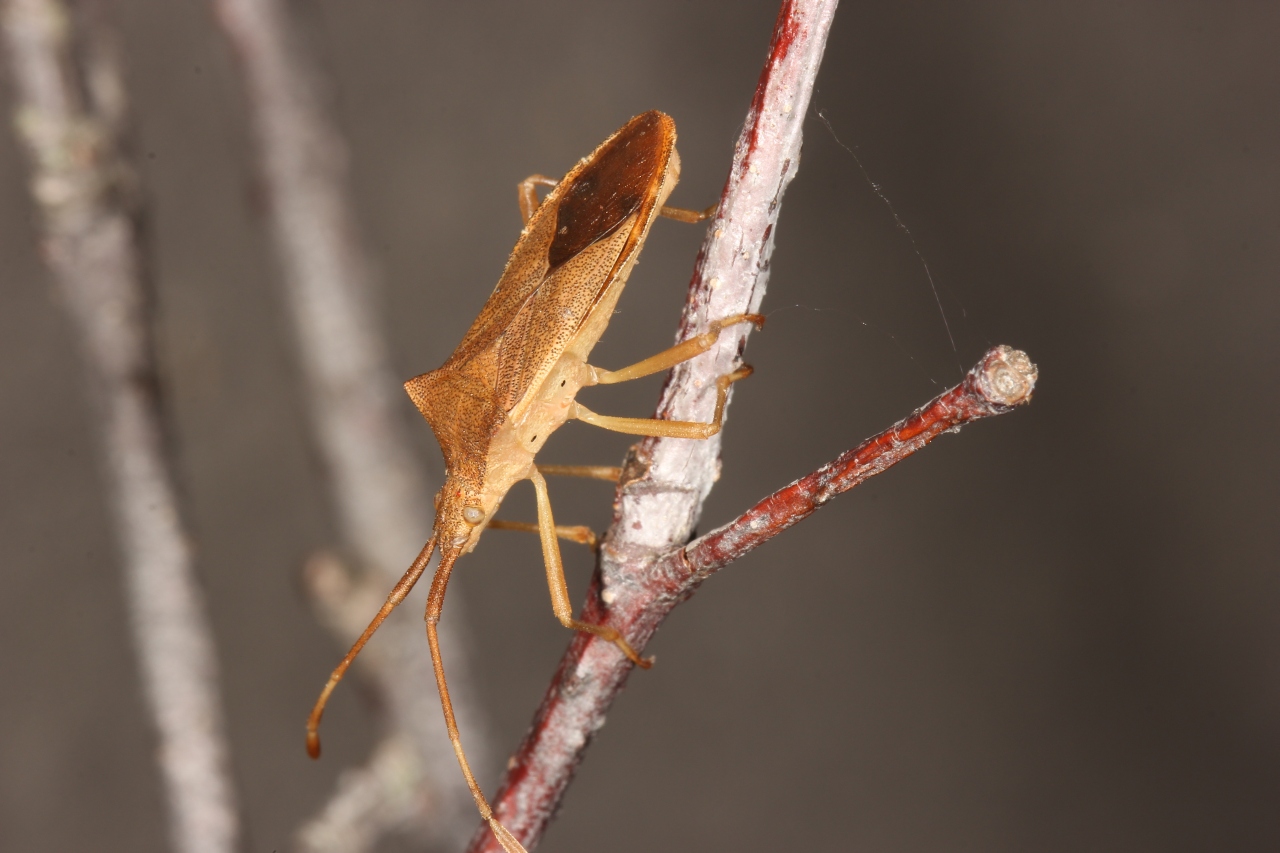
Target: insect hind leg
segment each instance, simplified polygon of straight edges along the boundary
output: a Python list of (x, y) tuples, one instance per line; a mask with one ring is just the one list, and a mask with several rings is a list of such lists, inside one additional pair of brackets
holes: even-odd
[(558, 180), (539, 174), (534, 174), (518, 183), (518, 201), (523, 223), (527, 225), (541, 203), (537, 195), (536, 186), (554, 187), (558, 185)]

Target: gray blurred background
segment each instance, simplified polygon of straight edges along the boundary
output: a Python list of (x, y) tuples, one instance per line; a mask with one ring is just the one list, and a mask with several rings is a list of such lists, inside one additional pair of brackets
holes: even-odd
[[(1042, 370), (1033, 406), (944, 439), (723, 572), (674, 613), (651, 647), (660, 664), (630, 679), (544, 842), (546, 850), (1192, 851), (1280, 849), (1280, 655), (1276, 421), (1280, 179), (1280, 6), (1266, 2), (846, 2), (838, 11), (814, 101), (835, 134), (810, 111), (801, 171), (785, 200), (766, 308), (770, 323), (746, 353), (758, 374), (738, 387), (726, 432), (723, 476), (706, 509), (704, 531), (897, 419), (948, 386), (994, 342), (1025, 348)], [(310, 615), (297, 578), (302, 560), (334, 537), (256, 190), (239, 77), (204, 4), (131, 0), (118, 4), (149, 213), (168, 414), (215, 629), (249, 851), (287, 850), (292, 829), (323, 802), (340, 771), (364, 757), (376, 731), (368, 695), (353, 681), (330, 706), (323, 762), (305, 758), (301, 723), (340, 650)], [(684, 171), (672, 203), (701, 208), (718, 196), (769, 38), (776, 2), (348, 3), (297, 3), (350, 143), (358, 214), (380, 266), (380, 306), (399, 374), (406, 379), (444, 361), (488, 294), (520, 229), (514, 184), (532, 171), (559, 175), (628, 117), (658, 107), (677, 119)], [(160, 851), (165, 845), (162, 798), (128, 636), (118, 564), (74, 342), (40, 265), (22, 161), (10, 132), (0, 134), (0, 766), (0, 848), (6, 851)], [(445, 615), (472, 623), (479, 696), (492, 719), (495, 757), (517, 744), (568, 637), (551, 615), (535, 537), (493, 531), (456, 578), (460, 599)], [(659, 222), (595, 361), (616, 367), (669, 345), (702, 230)], [(547, 447), (546, 461), (617, 464), (629, 440), (571, 423)], [(607, 484), (553, 483), (558, 521), (605, 527), (610, 512)], [(656, 401), (659, 379), (589, 393), (595, 410), (643, 416)], [(868, 180), (882, 187), (932, 271), (956, 355), (918, 254)], [(573, 595), (580, 598), (592, 561), (583, 549), (567, 552)], [(414, 431), (436, 484), (443, 466), (428, 427)], [(509, 516), (533, 518), (531, 495), (517, 489)]]

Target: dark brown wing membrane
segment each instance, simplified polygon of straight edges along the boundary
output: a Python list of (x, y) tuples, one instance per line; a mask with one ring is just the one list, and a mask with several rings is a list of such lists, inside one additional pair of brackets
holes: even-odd
[(612, 232), (641, 206), (659, 178), (669, 153), (664, 144), (663, 116), (655, 111), (636, 117), (601, 149), (563, 192), (559, 200), (555, 237), (548, 251), (549, 268), (553, 270)]

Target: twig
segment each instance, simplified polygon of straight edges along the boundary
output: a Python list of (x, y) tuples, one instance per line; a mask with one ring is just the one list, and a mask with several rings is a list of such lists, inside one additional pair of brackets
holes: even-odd
[(667, 555), (650, 573), (651, 587), (657, 597), (670, 598), (672, 605), (688, 598), (707, 577), (812, 514), (832, 498), (866, 481), (920, 450), (938, 436), (976, 420), (1006, 413), (1030, 400), (1039, 373), (1025, 353), (1002, 345), (987, 352), (961, 383), (886, 430), (805, 477), (768, 496), (732, 522)]
[[(803, 478), (765, 498), (735, 520), (685, 546), (673, 548), (634, 578), (635, 592), (623, 598), (600, 592), (600, 575), (595, 578), (581, 619), (608, 623), (623, 630), (634, 643), (645, 644), (676, 605), (688, 599), (709, 576), (805, 518), (832, 499), (912, 455), (943, 433), (957, 431), (966, 423), (1006, 413), (1030, 400), (1038, 372), (1025, 353), (1001, 345), (989, 351), (958, 385), (888, 429)], [(512, 763), (503, 795), (518, 793), (517, 803), (549, 819), (594, 730), (598, 729), (630, 670), (630, 664), (608, 659), (607, 644), (579, 635), (562, 660), (531, 731)]]
[(123, 555), (127, 596), (145, 693), (159, 736), (158, 758), (169, 810), (172, 844), (181, 853), (229, 853), (236, 848), (238, 827), (217, 687), (216, 653), (166, 457), (160, 417), (149, 303), (144, 286), (138, 231), (131, 206), (132, 173), (120, 155), (118, 139), (126, 108), (119, 66), (101, 22), (80, 15), (74, 20), (59, 0), (9, 0), (4, 6), (3, 31), (16, 91), (16, 126), (33, 165), (31, 191), (43, 221), (43, 249), (80, 344), (103, 443), (105, 476)]
[[(354, 639), (425, 541), (431, 516), (430, 492), (396, 405), (401, 393), (375, 320), (371, 266), (348, 202), (345, 145), (323, 106), (319, 81), (279, 0), (212, 0), (213, 9), (240, 59), (274, 235), (318, 443), (328, 471), (343, 543), (362, 574), (354, 589), (331, 554), (313, 560), (306, 575), (324, 620), (347, 643)], [(361, 658), (361, 668), (375, 683), (388, 714), (386, 738), (363, 769), (345, 775), (335, 796), (322, 813), (299, 833), (303, 850), (367, 850), (386, 830), (412, 831), (421, 838), (458, 841), (469, 830), (470, 804), (439, 716), (422, 624), (413, 618), (388, 621), (379, 640)], [(479, 764), (484, 764), (484, 726), (469, 696), (466, 662), (456, 655), (452, 664), (455, 707)], [(466, 649), (457, 620), (449, 621), (452, 648)]]
[[(713, 319), (757, 309), (763, 299), (781, 198), (798, 167), (803, 123), (837, 0), (786, 0), (780, 9), (768, 55), (734, 157), (730, 175), (694, 270), (678, 339), (702, 333)], [(633, 449), (618, 489), (613, 523), (600, 553), (599, 569), (582, 618), (611, 623), (636, 643), (646, 643), (658, 623), (640, 620), (652, 598), (644, 580), (663, 554), (687, 542), (718, 471), (720, 442), (718, 435), (709, 440), (647, 439)], [(540, 839), (594, 731), (603, 725), (605, 712), (632, 668), (614, 652), (578, 634), (566, 652), (528, 734), (511, 761), (504, 783), (493, 803), (499, 821), (530, 849)], [(716, 378), (736, 368), (749, 328), (745, 323), (721, 335), (717, 347), (672, 371), (657, 410), (660, 418), (707, 421), (714, 408)], [(498, 853), (499, 845), (484, 827), (473, 836), (469, 851)]]

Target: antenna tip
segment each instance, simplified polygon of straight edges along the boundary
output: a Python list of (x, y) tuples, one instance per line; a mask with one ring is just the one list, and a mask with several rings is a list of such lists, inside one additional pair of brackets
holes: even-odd
[(313, 759), (319, 759), (321, 752), (321, 747), (318, 732), (308, 729), (306, 741), (306, 747), (308, 755)]

